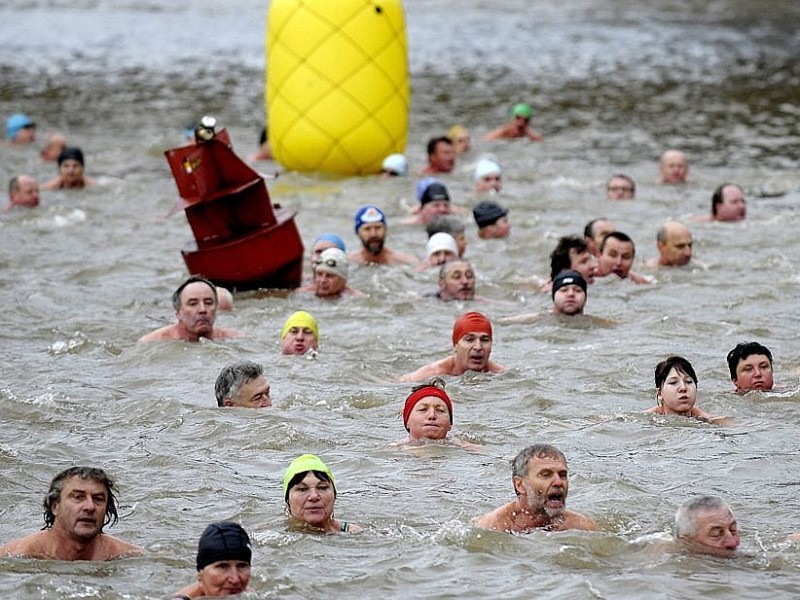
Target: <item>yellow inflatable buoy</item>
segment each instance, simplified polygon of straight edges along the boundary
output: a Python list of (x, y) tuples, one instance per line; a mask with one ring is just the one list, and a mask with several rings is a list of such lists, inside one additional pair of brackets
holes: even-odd
[(268, 14), (267, 37), (266, 99), (270, 143), (275, 159), (288, 169), (303, 171), (318, 171), (350, 175), (380, 172), (382, 161), (387, 155), (404, 151), (407, 140), (409, 97), (409, 82), (405, 20), (401, 0), (272, 0)]

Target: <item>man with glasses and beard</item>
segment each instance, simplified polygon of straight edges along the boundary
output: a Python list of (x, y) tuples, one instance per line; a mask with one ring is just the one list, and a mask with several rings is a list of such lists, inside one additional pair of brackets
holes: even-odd
[(566, 509), (566, 502), (569, 484), (566, 458), (557, 448), (544, 444), (536, 444), (523, 449), (512, 462), (512, 481), (518, 499), (504, 505), (493, 511), (476, 519), (475, 525), (480, 528), (501, 531), (508, 533), (528, 533), (534, 530), (561, 531), (572, 529), (595, 531), (599, 528), (591, 518)]
[(355, 232), (362, 244), (362, 248), (349, 254), (347, 259), (354, 264), (400, 264), (415, 265), (419, 262), (416, 257), (395, 251), (385, 246), (387, 232), (386, 217), (384, 212), (374, 205), (367, 205), (360, 208), (355, 215)]

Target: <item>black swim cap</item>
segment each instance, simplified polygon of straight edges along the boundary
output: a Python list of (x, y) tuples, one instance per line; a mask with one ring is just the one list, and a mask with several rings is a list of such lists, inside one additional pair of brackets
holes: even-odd
[(552, 285), (552, 297), (554, 297), (557, 290), (567, 285), (579, 285), (586, 294), (587, 290), (587, 282), (579, 272), (570, 270), (558, 274), (555, 278)]
[(250, 563), (252, 555), (251, 544), (248, 534), (239, 524), (231, 522), (216, 522), (209, 525), (204, 531), (199, 540), (196, 565), (198, 571), (215, 562), (228, 560), (233, 561), (242, 561)]
[(66, 160), (72, 159), (78, 161), (81, 165), (85, 166), (83, 153), (81, 149), (77, 147), (65, 147), (59, 155), (57, 161), (59, 166)]

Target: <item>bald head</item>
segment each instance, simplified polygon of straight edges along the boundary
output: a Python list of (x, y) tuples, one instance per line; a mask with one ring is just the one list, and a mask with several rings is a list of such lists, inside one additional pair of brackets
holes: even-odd
[(659, 167), (660, 171), (659, 183), (664, 184), (678, 184), (685, 183), (688, 172), (688, 162), (683, 152), (675, 149), (671, 149), (664, 152), (661, 158)]
[(9, 197), (11, 206), (22, 206), (30, 208), (38, 206), (40, 201), (38, 181), (32, 176), (25, 174), (21, 174), (12, 178), (9, 184)]
[(692, 257), (692, 246), (693, 244), (692, 235), (688, 227), (679, 222), (671, 221), (664, 224), (657, 232), (657, 246), (659, 253), (659, 266), (680, 266), (688, 264)]

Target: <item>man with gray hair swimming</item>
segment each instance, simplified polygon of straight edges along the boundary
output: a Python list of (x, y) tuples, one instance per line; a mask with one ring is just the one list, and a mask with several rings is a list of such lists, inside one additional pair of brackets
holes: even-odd
[(272, 406), (269, 381), (263, 376), (263, 365), (245, 360), (230, 364), (223, 368), (217, 378), (215, 385), (215, 393), (217, 401), (219, 407), (231, 407), (262, 408)]
[(693, 553), (707, 554), (723, 557), (733, 557), (740, 543), (740, 537), (735, 517), (730, 507), (718, 497), (707, 495), (693, 497), (684, 502), (677, 511), (675, 518), (675, 537), (679, 544), (686, 550)]
[(569, 484), (566, 458), (562, 452), (553, 446), (545, 444), (535, 444), (521, 450), (512, 462), (512, 480), (517, 499), (502, 506), (487, 514), (476, 519), (475, 525), (480, 528), (489, 529), (511, 533), (528, 533), (537, 529), (552, 531), (562, 531), (570, 529), (593, 531), (598, 529), (596, 523), (590, 518), (576, 512), (565, 509)]

